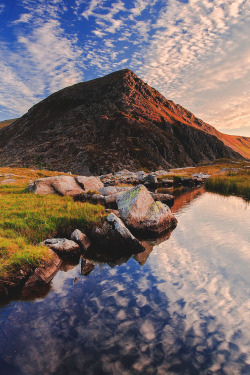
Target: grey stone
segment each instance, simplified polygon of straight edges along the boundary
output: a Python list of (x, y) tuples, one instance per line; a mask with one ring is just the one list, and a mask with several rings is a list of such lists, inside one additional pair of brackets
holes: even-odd
[(80, 254), (81, 250), (78, 244), (74, 241), (63, 238), (54, 238), (52, 239), (46, 239), (43, 243), (51, 249), (58, 253), (59, 255), (68, 256), (75, 256)]

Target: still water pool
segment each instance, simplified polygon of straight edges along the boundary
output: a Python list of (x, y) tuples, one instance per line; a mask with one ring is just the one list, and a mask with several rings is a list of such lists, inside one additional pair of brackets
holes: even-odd
[(26, 300), (12, 301), (0, 308), (0, 375), (58, 374), (62, 375), (83, 374), (123, 374), (250, 374), (250, 206), (239, 197), (225, 197), (205, 192), (202, 188), (184, 194), (177, 198), (173, 209), (178, 220), (178, 225), (169, 238), (158, 244), (146, 243), (146, 251), (116, 266), (114, 262), (98, 264), (88, 276), (82, 276), (80, 264), (73, 267), (68, 265), (56, 275), (48, 289), (33, 297), (26, 296)]

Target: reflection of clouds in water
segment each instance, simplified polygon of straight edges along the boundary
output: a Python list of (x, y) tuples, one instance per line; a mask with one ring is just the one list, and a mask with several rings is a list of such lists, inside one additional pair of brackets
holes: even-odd
[[(230, 257), (236, 252), (240, 269), (249, 266), (248, 259), (241, 250), (247, 240), (247, 234), (237, 226), (236, 234), (231, 232), (221, 206), (228, 200), (212, 198), (223, 216), (224, 228), (217, 217), (218, 226), (208, 225), (211, 220), (215, 220), (212, 207), (208, 200), (209, 194), (205, 194), (179, 214), (179, 224), (169, 240), (156, 247), (143, 267), (131, 258), (127, 264), (111, 269), (106, 265), (97, 266), (88, 277), (80, 277), (80, 266), (66, 273), (60, 271), (53, 281), (53, 291), (43, 300), (32, 303), (13, 303), (3, 309), (0, 324), (0, 356), (8, 363), (20, 368), (25, 375), (42, 374), (116, 374), (207, 374), (209, 369), (216, 374), (246, 374), (250, 367), (250, 359), (247, 355), (249, 343), (247, 339), (249, 310), (247, 288), (249, 281), (245, 272), (237, 274), (234, 267), (235, 259)], [(231, 249), (227, 240), (224, 246), (221, 239), (222, 232), (234, 240)], [(79, 281), (73, 286), (74, 277), (79, 277)], [(190, 231), (190, 222), (196, 228)], [(237, 222), (237, 209), (234, 213)], [(246, 219), (242, 213), (242, 221)], [(239, 249), (235, 248), (237, 242)]]
[[(235, 361), (241, 362), (242, 358), (247, 357), (249, 350), (249, 320), (250, 314), (249, 291), (250, 278), (249, 271), (250, 262), (249, 243), (249, 233), (246, 229), (249, 225), (249, 207), (243, 211), (238, 209), (237, 203), (242, 202), (237, 198), (224, 199), (215, 195), (213, 203), (207, 193), (182, 215), (179, 225), (170, 240), (160, 245), (158, 251), (155, 247), (154, 252), (158, 252), (157, 257), (150, 257), (150, 265), (154, 276), (164, 282), (158, 285), (159, 290), (165, 293), (169, 301), (169, 310), (173, 326), (182, 312), (184, 317), (183, 336), (186, 336), (188, 330), (192, 329), (199, 346), (207, 335), (205, 349), (212, 348), (215, 341), (219, 344), (217, 348), (216, 363), (211, 366), (211, 371), (217, 371), (220, 367), (219, 363), (224, 362), (223, 368), (234, 374), (239, 373), (240, 364), (233, 364), (229, 361), (228, 366), (224, 363), (229, 355)], [(194, 224), (195, 228), (190, 228), (190, 223)]]

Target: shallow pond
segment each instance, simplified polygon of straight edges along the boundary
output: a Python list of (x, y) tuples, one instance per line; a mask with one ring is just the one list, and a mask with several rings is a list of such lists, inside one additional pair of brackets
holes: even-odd
[(145, 252), (117, 265), (113, 262), (98, 264), (88, 276), (82, 276), (80, 264), (75, 266), (65, 265), (64, 269), (57, 274), (48, 288), (34, 297), (27, 295), (23, 301), (12, 301), (0, 308), (0, 375), (59, 374), (101, 374), (250, 374), (250, 229), (250, 206), (239, 197), (224, 197), (206, 192), (201, 188), (180, 195), (172, 208), (178, 220), (178, 225), (169, 238), (157, 245), (147, 244)]

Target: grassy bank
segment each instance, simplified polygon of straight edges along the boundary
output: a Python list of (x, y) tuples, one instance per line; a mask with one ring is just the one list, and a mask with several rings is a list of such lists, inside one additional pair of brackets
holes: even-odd
[[(77, 228), (84, 231), (88, 231), (94, 226), (100, 224), (105, 216), (105, 209), (101, 206), (95, 206), (87, 203), (75, 202), (69, 197), (61, 197), (54, 195), (41, 196), (30, 193), (25, 189), (31, 176), (27, 170), (20, 170), (20, 179), (15, 174), (16, 182), (14, 185), (4, 185), (0, 186), (0, 281), (12, 280), (17, 272), (38, 266), (41, 262), (49, 257), (49, 253), (47, 247), (37, 245), (42, 241), (47, 238), (60, 236), (69, 237), (73, 230)], [(40, 178), (42, 172), (39, 170)]]
[(246, 199), (246, 200), (250, 200), (250, 170), (241, 170), (236, 173), (230, 172), (223, 175), (218, 175), (210, 178), (206, 181), (205, 188), (209, 191), (220, 193), (227, 195), (234, 194), (242, 197)]

